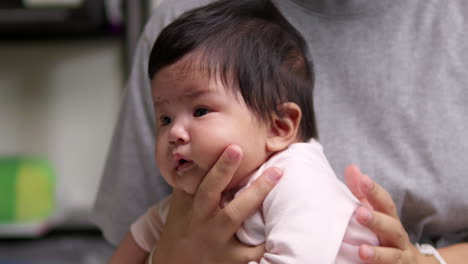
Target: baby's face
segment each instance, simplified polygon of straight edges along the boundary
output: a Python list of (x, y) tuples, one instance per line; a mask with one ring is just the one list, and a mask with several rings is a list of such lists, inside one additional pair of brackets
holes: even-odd
[(206, 75), (196, 70), (187, 72), (182, 61), (164, 68), (156, 74), (151, 83), (156, 116), (156, 161), (161, 172), (166, 181), (174, 188), (181, 189), (190, 194), (194, 194), (203, 178), (227, 146), (231, 144), (239, 145), (243, 151), (243, 159), (238, 169), (226, 190), (234, 188), (246, 177), (267, 160), (267, 154), (265, 141), (268, 134), (267, 125), (257, 120), (247, 107), (241, 97), (237, 97), (223, 86), (221, 82), (208, 79)]

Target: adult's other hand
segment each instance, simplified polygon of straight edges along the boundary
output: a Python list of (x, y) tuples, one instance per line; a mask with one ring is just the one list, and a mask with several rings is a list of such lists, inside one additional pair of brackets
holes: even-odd
[(360, 258), (367, 263), (389, 264), (400, 263), (438, 263), (433, 258), (420, 254), (418, 250), (410, 241), (408, 235), (400, 221), (394, 201), (388, 192), (381, 186), (375, 182), (368, 176), (362, 173), (357, 166), (351, 165), (346, 168), (345, 175), (346, 183), (353, 193), (364, 205), (356, 211), (357, 221), (371, 230), (378, 236), (381, 246), (361, 245), (359, 251)]

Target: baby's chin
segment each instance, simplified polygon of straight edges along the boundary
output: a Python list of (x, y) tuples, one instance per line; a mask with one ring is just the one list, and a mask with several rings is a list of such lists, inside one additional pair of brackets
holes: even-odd
[(183, 191), (191, 195), (195, 195), (198, 190), (198, 189), (200, 185), (201, 184), (195, 184), (197, 185), (184, 186), (184, 188), (182, 188)]
[(172, 185), (171, 183), (171, 187), (175, 190), (176, 189), (184, 192), (191, 195), (195, 195), (195, 194), (197, 191), (199, 186), (194, 187), (190, 186), (183, 185), (179, 184), (176, 184)]
[(203, 179), (203, 177), (198, 175), (178, 175), (175, 177), (177, 177), (173, 186), (172, 187), (183, 191), (189, 194), (194, 195), (197, 191)]
[[(191, 195), (195, 195), (203, 180), (207, 173), (198, 168), (196, 174), (189, 173), (182, 175), (177, 175), (174, 184), (172, 187), (183, 191)], [(251, 174), (245, 175), (238, 174), (236, 173), (226, 187), (224, 188), (223, 192), (236, 192), (247, 184), (249, 180), (252, 175)]]

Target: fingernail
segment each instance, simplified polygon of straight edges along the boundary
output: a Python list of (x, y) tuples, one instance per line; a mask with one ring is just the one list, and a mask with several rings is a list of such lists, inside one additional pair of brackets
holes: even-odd
[(373, 187), (374, 183), (370, 178), (368, 175), (363, 174), (363, 176), (361, 184), (361, 190), (364, 194), (368, 194), (369, 192)]
[(364, 259), (365, 260), (369, 260), (369, 259), (373, 258), (374, 254), (374, 249), (371, 247), (367, 245), (363, 245), (362, 248), (362, 252), (361, 250), (362, 256)]
[(362, 173), (360, 169), (357, 165), (352, 164), (351, 166), (350, 164), (350, 168), (354, 168), (359, 174), (363, 174)]
[(356, 212), (356, 216), (358, 220), (361, 224), (365, 225), (369, 223), (372, 217), (372, 212), (367, 208), (363, 206), (361, 206)]
[(274, 184), (278, 182), (281, 179), (282, 175), (282, 171), (277, 168), (272, 168), (267, 171), (266, 178), (267, 181)]
[(227, 155), (229, 159), (233, 161), (237, 161), (239, 159), (240, 155), (240, 148), (236, 145), (232, 145), (228, 147), (227, 151)]

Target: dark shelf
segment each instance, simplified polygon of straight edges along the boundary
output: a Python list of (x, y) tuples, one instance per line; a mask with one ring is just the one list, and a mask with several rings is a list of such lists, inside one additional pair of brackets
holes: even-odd
[(0, 5), (0, 40), (13, 39), (30, 39), (53, 38), (97, 35), (106, 33), (108, 26), (106, 21), (103, 0), (85, 0), (79, 7), (48, 7), (31, 9), (23, 6), (15, 1), (10, 1), (5, 4)]
[(0, 239), (0, 263), (56, 263), (79, 264), (83, 264), (106, 263), (114, 250), (114, 247), (107, 243), (98, 230), (61, 230), (51, 232), (43, 237), (35, 239)]

